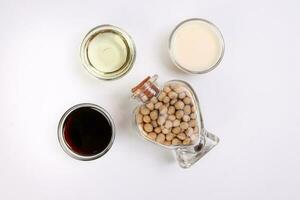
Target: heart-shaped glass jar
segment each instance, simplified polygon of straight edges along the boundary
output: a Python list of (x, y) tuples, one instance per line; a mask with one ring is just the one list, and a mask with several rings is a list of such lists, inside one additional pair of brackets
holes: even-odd
[(214, 147), (219, 141), (218, 137), (215, 136), (204, 129), (202, 117), (199, 106), (199, 102), (195, 93), (191, 86), (186, 82), (179, 80), (167, 81), (161, 89), (156, 83), (158, 76), (154, 75), (145, 79), (135, 87), (132, 90), (133, 98), (139, 100), (142, 104), (136, 107), (134, 111), (134, 120), (140, 134), (145, 139), (161, 146), (175, 151), (177, 160), (180, 166), (184, 168), (188, 168)]

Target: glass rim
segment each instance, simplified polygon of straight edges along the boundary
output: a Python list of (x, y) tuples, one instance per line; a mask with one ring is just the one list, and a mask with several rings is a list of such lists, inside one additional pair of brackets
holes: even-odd
[[(136, 49), (135, 44), (131, 36), (126, 32), (122, 29), (116, 26), (108, 24), (104, 24), (95, 27), (90, 30), (85, 36), (81, 44), (80, 49), (80, 53), (81, 61), (84, 67), (89, 73), (90, 74), (99, 79), (104, 80), (114, 80), (122, 77), (128, 73), (132, 68), (134, 64), (136, 57)], [(127, 50), (127, 57), (128, 57), (124, 64), (117, 69), (117, 70), (110, 72), (105, 72), (95, 69), (95, 67), (90, 63), (87, 52), (88, 50), (89, 44), (94, 37), (100, 33), (104, 33), (105, 32), (111, 32), (121, 37), (121, 38), (126, 46)]]
[[(74, 106), (68, 109), (62, 116), (59, 122), (58, 126), (57, 135), (58, 133), (58, 138), (60, 145), (64, 151), (66, 153), (73, 158), (79, 160), (83, 161), (87, 161), (94, 160), (106, 154), (110, 149), (115, 139), (116, 130), (114, 122), (110, 114), (103, 108), (95, 104), (89, 103), (82, 103)], [(90, 156), (86, 156), (78, 154), (71, 150), (66, 143), (64, 136), (63, 129), (66, 118), (74, 111), (78, 109), (85, 107), (89, 107), (94, 109), (98, 112), (104, 115), (112, 126), (112, 136), (109, 143), (108, 144), (104, 150), (94, 155)]]
[[(182, 21), (178, 24), (175, 27), (172, 31), (169, 37), (169, 40), (168, 49), (170, 57), (174, 65), (181, 70), (187, 73), (194, 74), (204, 74), (211, 71), (217, 67), (220, 63), (224, 56), (225, 50), (225, 43), (224, 38), (219, 28), (213, 23), (205, 19), (201, 18), (190, 18), (183, 21)], [(202, 71), (193, 71), (189, 70), (185, 67), (179, 64), (174, 57), (173, 53), (172, 52), (172, 47), (171, 49), (172, 44), (173, 36), (180, 26), (191, 21), (199, 21), (204, 22), (214, 27), (220, 36), (220, 40), (222, 44), (221, 49), (222, 47), (220, 56), (215, 64), (214, 64), (207, 69)]]

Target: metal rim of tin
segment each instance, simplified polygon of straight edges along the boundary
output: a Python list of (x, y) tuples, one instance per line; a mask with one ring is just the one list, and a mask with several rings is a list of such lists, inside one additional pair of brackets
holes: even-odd
[[(101, 157), (109, 151), (112, 146), (113, 143), (115, 138), (115, 127), (114, 122), (112, 118), (108, 112), (103, 108), (97, 105), (90, 103), (82, 103), (74, 106), (70, 108), (64, 113), (59, 122), (58, 129), (58, 138), (60, 145), (65, 152), (66, 153), (73, 158), (79, 160), (83, 161), (87, 161), (94, 160), (100, 157)], [(83, 107), (89, 107), (94, 109), (105, 116), (110, 123), (112, 128), (112, 136), (110, 141), (106, 148), (101, 152), (97, 154), (90, 156), (84, 156), (76, 153), (69, 148), (65, 141), (63, 132), (64, 124), (66, 119), (69, 115), (71, 113), (77, 109)]]
[[(187, 73), (194, 74), (203, 74), (211, 71), (217, 67), (223, 58), (224, 57), (225, 47), (225, 42), (222, 34), (220, 30), (216, 25), (209, 21), (205, 19), (199, 18), (189, 18), (191, 19), (187, 19), (179, 23), (173, 30), (169, 38), (169, 43), (168, 48), (170, 57), (175, 66), (181, 70)], [(189, 70), (183, 66), (178, 63), (174, 57), (174, 56), (171, 49), (173, 37), (178, 28), (185, 23), (189, 22), (191, 21), (199, 21), (207, 23), (215, 28), (220, 37), (221, 45), (221, 53), (219, 58), (216, 63), (206, 70), (200, 71), (193, 71)]]
[[(129, 34), (120, 28), (112, 25), (106, 24), (95, 27), (86, 34), (86, 35), (82, 42), (80, 49), (80, 55), (82, 63), (87, 71), (95, 77), (104, 80), (112, 80), (120, 78), (129, 72), (133, 66), (136, 56), (136, 48), (133, 40)], [(91, 63), (88, 56), (88, 48), (91, 41), (94, 37), (101, 33), (105, 33), (106, 32), (111, 32), (119, 36), (123, 41), (126, 46), (127, 50), (127, 57), (125, 62), (121, 67), (114, 71), (110, 72), (100, 72), (102, 71), (96, 69)]]

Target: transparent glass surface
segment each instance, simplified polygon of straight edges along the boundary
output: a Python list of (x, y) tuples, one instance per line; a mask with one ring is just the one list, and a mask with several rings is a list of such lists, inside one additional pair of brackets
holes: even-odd
[[(87, 161), (94, 160), (106, 154), (110, 149), (111, 148), (115, 138), (115, 127), (114, 122), (112, 118), (108, 112), (103, 108), (97, 105), (89, 103), (82, 103), (74, 106), (70, 108), (64, 113), (59, 122), (57, 131), (58, 137), (59, 142), (63, 150), (70, 156), (75, 159), (83, 161)], [(84, 107), (89, 107), (94, 109), (105, 116), (110, 123), (112, 128), (112, 136), (110, 141), (106, 148), (101, 152), (95, 155), (89, 156), (85, 156), (78, 154), (70, 149), (65, 139), (63, 131), (64, 127), (64, 124), (66, 119), (69, 115), (71, 113), (75, 110), (79, 108), (83, 108)]]
[[(106, 24), (98, 26), (89, 31), (83, 40), (81, 46), (80, 50), (81, 60), (83, 65), (88, 72), (97, 78), (104, 80), (114, 80), (123, 76), (131, 70), (135, 61), (136, 53), (135, 45), (133, 40), (129, 34), (122, 29), (118, 27), (111, 25)], [(120, 53), (125, 54), (126, 57), (124, 61), (120, 61), (118, 65), (113, 67), (114, 69), (112, 70), (112, 62), (116, 65), (115, 61), (121, 58)], [(92, 46), (99, 48), (94, 57), (91, 57), (92, 50)], [(95, 59), (102, 62), (103, 66), (96, 66), (94, 61)], [(113, 47), (117, 47), (121, 48), (117, 51)], [(108, 33), (110, 36), (109, 38), (105, 38)], [(99, 42), (92, 42), (96, 40)], [(111, 62), (106, 62), (109, 60)]]
[(219, 142), (219, 138), (208, 132), (204, 127), (198, 99), (193, 89), (187, 82), (179, 80), (174, 80), (166, 82), (160, 88), (156, 83), (157, 75), (143, 80), (136, 88), (135, 86), (133, 97), (141, 103), (134, 109), (134, 123), (137, 128), (139, 135), (152, 143), (171, 150), (175, 152), (175, 156), (179, 164), (183, 168), (188, 168), (196, 162), (214, 147)]
[[(209, 72), (217, 67), (223, 58), (225, 50), (225, 42), (221, 32), (217, 26), (211, 22), (207, 20), (199, 18), (190, 18), (192, 19), (188, 19), (181, 22), (175, 27), (171, 34), (169, 38), (169, 54), (172, 61), (175, 66), (181, 70), (187, 73), (196, 74), (201, 74)], [(190, 70), (187, 66), (181, 65), (181, 64), (177, 62), (176, 57), (174, 54), (172, 46), (175, 34), (178, 29), (185, 24), (189, 23), (190, 22), (199, 22), (206, 23), (209, 25), (210, 25), (214, 32), (218, 37), (218, 42), (220, 43), (221, 47), (221, 52), (217, 60), (213, 65), (209, 66), (208, 65), (208, 69), (202, 70)]]

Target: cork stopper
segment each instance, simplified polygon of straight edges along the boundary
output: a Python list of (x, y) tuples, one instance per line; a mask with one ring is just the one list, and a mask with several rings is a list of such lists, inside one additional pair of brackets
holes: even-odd
[(133, 94), (133, 98), (138, 99), (145, 103), (145, 102), (149, 101), (152, 97), (156, 96), (159, 94), (160, 90), (157, 86), (155, 82), (159, 76), (155, 75), (151, 77), (149, 76), (147, 77), (141, 82), (131, 90)]

